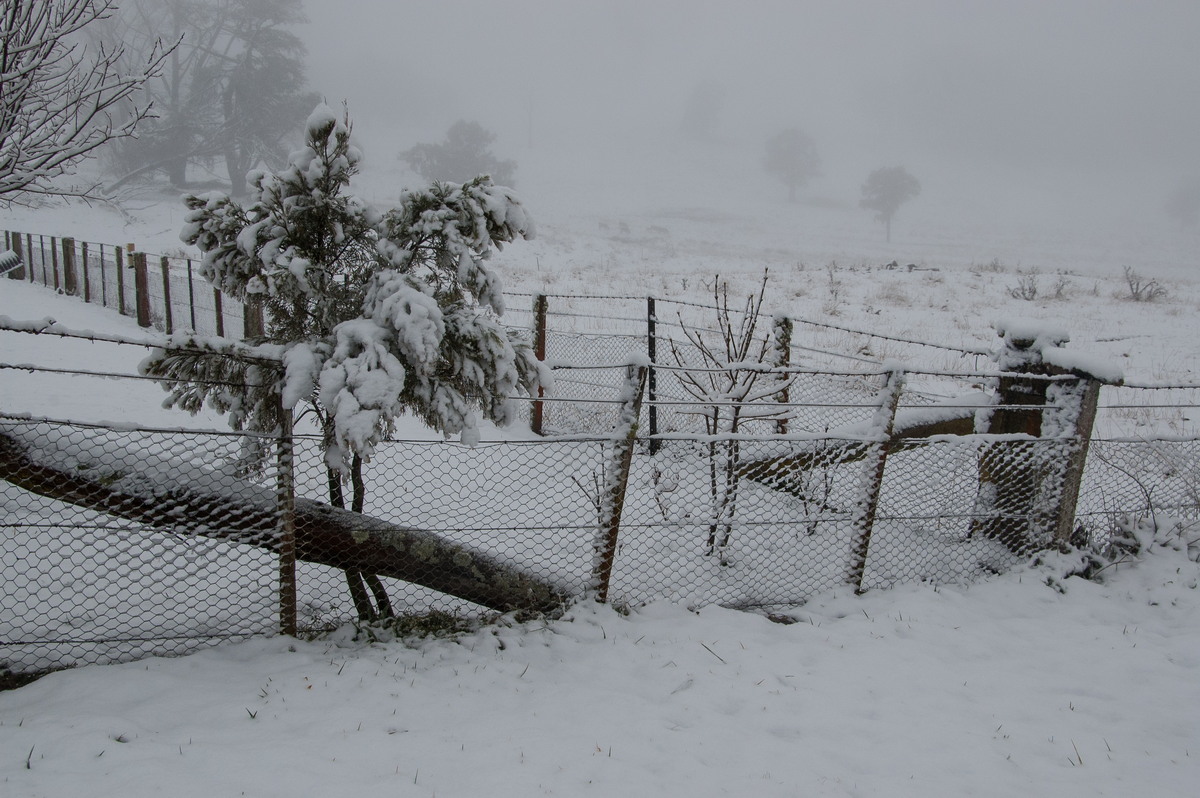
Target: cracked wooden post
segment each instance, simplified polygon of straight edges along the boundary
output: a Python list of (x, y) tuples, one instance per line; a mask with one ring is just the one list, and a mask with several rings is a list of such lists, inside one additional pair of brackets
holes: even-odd
[(294, 475), (293, 411), (283, 406), (278, 440), (276, 469), (279, 533), (279, 596), (280, 634), (296, 637), (297, 631), (296, 539), (296, 517)]
[(594, 545), (593, 584), (597, 602), (607, 602), (616, 552), (628, 481), (631, 468), (648, 368), (644, 365), (630, 365), (628, 369), (622, 393), (617, 425), (614, 431), (613, 448), (603, 483), (603, 492), (600, 498), (600, 521)]
[[(534, 298), (534, 345), (535, 355), (539, 362), (544, 362), (546, 358), (546, 331), (548, 308), (548, 297), (543, 294), (536, 294)], [(540, 435), (544, 434), (544, 407), (542, 401), (534, 400), (531, 415), (531, 428), (534, 433)], [(544, 396), (544, 389), (539, 385), (537, 390), (539, 399)]]
[(1070, 545), (1074, 529), (1076, 511), (1094, 424), (1098, 409), (1098, 403), (1101, 384), (1099, 380), (1085, 376), (1080, 378), (1078, 402), (1078, 413), (1073, 426), (1074, 443), (1068, 456), (1058, 503), (1054, 534), (1055, 545), (1062, 550)]
[(847, 582), (855, 587), (856, 592), (863, 593), (866, 567), (888, 454), (890, 450), (896, 414), (904, 382), (903, 369), (896, 368), (887, 373), (884, 385), (880, 393), (880, 401), (871, 423), (871, 432), (877, 441), (869, 445), (876, 447), (874, 459), (867, 457), (868, 465), (864, 475), (855, 520), (856, 534), (853, 542)]

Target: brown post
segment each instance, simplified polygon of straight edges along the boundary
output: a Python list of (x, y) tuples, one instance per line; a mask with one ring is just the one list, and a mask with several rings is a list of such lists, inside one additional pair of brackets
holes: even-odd
[(81, 266), (83, 282), (84, 296), (84, 301), (91, 304), (91, 292), (89, 272), (88, 242), (81, 242)]
[(78, 295), (78, 277), (76, 273), (75, 240), (70, 237), (65, 237), (61, 239), (62, 248), (63, 282), (64, 293), (68, 295)]
[(104, 256), (104, 245), (98, 244), (98, 255), (101, 291), (101, 302), (102, 306), (107, 308), (107, 287), (106, 272)]
[(170, 265), (168, 256), (161, 256), (160, 261), (163, 290), (163, 300), (165, 332), (169, 335), (174, 332), (173, 319), (173, 314), (170, 283)]
[[(775, 342), (775, 354), (774, 361), (771, 365), (780, 370), (780, 377), (785, 380), (783, 388), (774, 397), (776, 401), (782, 405), (787, 405), (790, 401), (790, 379), (784, 371), (790, 366), (790, 357), (793, 332), (793, 321), (788, 317), (781, 315), (774, 317), (773, 334)], [(788, 433), (788, 419), (784, 409), (785, 415), (776, 421), (776, 432), (781, 435)]]
[(19, 233), (13, 233), (9, 236), (9, 241), (8, 246), (18, 257), (25, 266), (29, 280), (32, 282), (34, 278), (33, 272), (34, 272), (31, 261), (26, 259), (26, 254), (29, 250), (22, 248), (21, 237)]
[[(1045, 543), (1045, 536), (1053, 531), (1056, 520), (1038, 501), (1049, 479), (1059, 474), (1047, 463), (1052, 454), (1043, 454), (1042, 448), (1049, 449), (1050, 444), (1028, 443), (1017, 440), (996, 440), (983, 444), (978, 455), (979, 493), (969, 531), (999, 541), (1019, 557), (1030, 554)], [(989, 435), (1041, 437), (1048, 390), (1056, 370), (1044, 363), (1041, 350), (1034, 347), (1040, 342), (1001, 329), (1005, 347), (1000, 356), (1000, 367), (1010, 372), (997, 379), (998, 405), (991, 411), (986, 431)], [(1063, 341), (1043, 342), (1041, 347), (1057, 345)]]
[(115, 263), (117, 284), (118, 300), (118, 311), (120, 315), (127, 315), (127, 309), (125, 297), (124, 253), (121, 247), (117, 246), (115, 249)]
[(133, 252), (132, 257), (132, 266), (134, 270), (135, 284), (136, 318), (139, 326), (146, 328), (151, 326), (151, 318), (148, 273), (146, 254), (141, 252)]
[(190, 258), (186, 260), (188, 287), (189, 306), (190, 322), (190, 330), (196, 331), (195, 299), (194, 288), (194, 281), (192, 263)]
[(293, 410), (282, 407), (280, 429), (277, 447), (277, 502), (279, 517), (279, 594), (280, 632), (284, 635), (295, 636), (297, 632), (297, 598), (296, 569), (294, 465), (292, 428), (293, 424)]
[[(548, 297), (542, 293), (534, 296), (534, 343), (535, 355), (539, 361), (545, 362), (546, 357), (546, 322), (548, 310)], [(534, 433), (541, 435), (543, 431), (544, 418), (543, 402), (535, 400), (532, 407), (531, 428)], [(544, 390), (539, 385), (538, 392), (538, 398), (544, 397)]]
[(264, 323), (262, 302), (247, 297), (243, 304), (243, 339), (249, 339), (260, 338), (264, 336)]
[(1054, 535), (1055, 544), (1060, 548), (1068, 547), (1073, 533), (1078, 499), (1090, 444), (1090, 440), (1097, 412), (1101, 383), (1094, 379), (1081, 378), (1080, 406), (1074, 427), (1075, 440), (1064, 471), (1063, 484), (1059, 500)]
[(606, 603), (614, 564), (622, 516), (646, 381), (647, 368), (630, 366), (627, 372), (624, 395), (620, 409), (607, 476), (600, 497), (600, 522), (594, 546), (593, 582), (597, 601)]
[[(56, 291), (60, 290), (60, 277), (58, 248), (56, 240), (52, 237), (50, 250), (51, 252), (53, 276), (53, 286)], [(45, 268), (45, 249), (43, 245), (42, 250), (43, 272)]]
[(222, 303), (222, 294), (220, 290), (214, 287), (213, 290), (215, 313), (215, 323), (217, 336), (224, 337), (224, 321)]
[(653, 296), (647, 296), (647, 352), (650, 365), (647, 380), (647, 395), (649, 402), (647, 417), (650, 440), (648, 445), (650, 454), (656, 454), (661, 446), (661, 441), (656, 439), (659, 429), (658, 421), (657, 390), (657, 371), (655, 367), (657, 360), (657, 332), (656, 301)]
[(873, 425), (873, 432), (881, 438), (875, 445), (876, 451), (874, 458), (867, 457), (868, 467), (864, 475), (855, 523), (857, 531), (853, 545), (847, 582), (855, 587), (856, 592), (863, 592), (867, 561), (878, 505), (891, 438), (893, 434), (895, 417), (904, 382), (903, 371), (898, 369), (888, 373), (880, 397), (880, 403)]

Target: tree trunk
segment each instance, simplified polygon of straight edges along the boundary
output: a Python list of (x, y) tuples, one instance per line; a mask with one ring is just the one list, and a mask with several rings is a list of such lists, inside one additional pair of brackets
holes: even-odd
[[(503, 612), (516, 610), (553, 611), (568, 598), (560, 588), (509, 565), (494, 556), (451, 542), (429, 531), (400, 526), (376, 518), (305, 499), (296, 500), (296, 560), (404, 580)], [(42, 463), (36, 450), (0, 429), (0, 478), (28, 491), (71, 504), (180, 534), (219, 538), (274, 551), (277, 547), (278, 522), (274, 490), (264, 489), (241, 490), (239, 496), (193, 484), (178, 484), (130, 493), (105, 476), (89, 465), (102, 460), (80, 450), (78, 463)], [(151, 477), (142, 484), (154, 484)]]

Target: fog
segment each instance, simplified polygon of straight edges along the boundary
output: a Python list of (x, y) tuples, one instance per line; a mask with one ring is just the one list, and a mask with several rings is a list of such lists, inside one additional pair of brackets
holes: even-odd
[[(585, 2), (454, 0), (416, 4), (374, 0), (307, 0), (310, 84), (332, 103), (348, 102), (357, 133), (375, 167), (396, 170), (396, 153), (420, 141), (437, 141), (458, 118), (478, 121), (497, 134), (496, 154), (518, 160), (517, 188), (535, 193), (552, 184), (574, 187), (555, 201), (576, 202), (583, 213), (599, 202), (713, 207), (786, 193), (761, 167), (764, 140), (784, 127), (799, 126), (816, 141), (823, 174), (800, 191), (802, 202), (855, 207), (865, 175), (878, 166), (903, 165), (923, 182), (913, 214), (957, 213), (987, 219), (1090, 220), (1105, 224), (1161, 219), (1163, 199), (1184, 175), (1200, 173), (1200, 61), (1194, 50), (1200, 30), (1200, 2), (808, 2), (659, 0)], [(708, 122), (687, 129), (689, 110)]]

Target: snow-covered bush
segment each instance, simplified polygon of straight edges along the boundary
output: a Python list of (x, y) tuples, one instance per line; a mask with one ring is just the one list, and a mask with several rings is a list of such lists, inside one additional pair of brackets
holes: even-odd
[[(504, 243), (533, 236), (533, 223), (514, 193), (482, 176), (464, 184), (436, 183), (426, 189), (402, 192), (397, 208), (379, 211), (347, 191), (362, 157), (352, 143), (350, 119), (321, 104), (308, 118), (305, 145), (282, 171), (252, 173), (250, 198), (244, 206), (221, 192), (185, 197), (189, 212), (180, 238), (204, 252), (202, 275), (223, 292), (264, 309), (265, 338), (257, 342), (261, 354), (280, 363), (268, 377), (259, 361), (229, 362), (224, 352), (168, 349), (157, 352), (143, 365), (146, 373), (164, 378), (171, 393), (167, 403), (195, 411), (203, 402), (229, 412), (232, 425), (266, 431), (276, 426), (278, 407), (295, 408), (302, 403), (315, 414), (325, 433), (329, 466), (345, 474), (354, 458), (368, 458), (374, 446), (392, 430), (395, 418), (408, 410), (439, 431), (471, 438), (482, 416), (501, 424), (513, 420), (513, 394), (537, 388), (543, 376), (529, 343), (498, 324), (503, 308), (500, 280), (487, 261)], [(218, 386), (204, 379), (215, 371), (222, 377)]]

